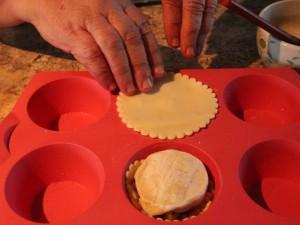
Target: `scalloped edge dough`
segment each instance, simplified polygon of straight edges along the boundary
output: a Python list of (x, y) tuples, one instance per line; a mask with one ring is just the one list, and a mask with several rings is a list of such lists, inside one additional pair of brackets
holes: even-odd
[(122, 93), (121, 92), (117, 98), (117, 111), (123, 123), (125, 123), (128, 128), (131, 128), (145, 136), (150, 136), (151, 138), (168, 139), (183, 138), (184, 136), (191, 135), (195, 132), (198, 132), (201, 128), (205, 128), (216, 115), (218, 111), (218, 103), (215, 92), (206, 85), (199, 81), (186, 75), (176, 73), (175, 75), (167, 76), (157, 82), (153, 92), (147, 94), (143, 93), (133, 96), (127, 96)]

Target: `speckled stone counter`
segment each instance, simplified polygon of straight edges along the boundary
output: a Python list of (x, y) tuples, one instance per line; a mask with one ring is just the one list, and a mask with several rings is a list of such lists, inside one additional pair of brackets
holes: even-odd
[[(161, 5), (143, 6), (142, 8), (143, 12), (148, 15), (162, 50), (166, 69), (170, 71), (175, 71), (181, 68), (212, 68), (245, 67), (262, 67), (257, 51), (255, 38), (256, 34), (256, 26), (221, 7), (218, 8), (215, 25), (203, 52), (197, 59), (189, 60), (183, 59), (179, 51), (167, 47), (163, 30)], [(12, 28), (0, 29), (0, 120), (4, 118), (11, 110), (23, 89), (35, 73), (39, 71), (84, 70), (84, 67), (74, 60), (68, 55), (54, 48), (42, 40), (35, 29), (31, 25), (25, 24), (20, 26)], [(242, 3), (256, 12), (275, 0), (247, 0)]]

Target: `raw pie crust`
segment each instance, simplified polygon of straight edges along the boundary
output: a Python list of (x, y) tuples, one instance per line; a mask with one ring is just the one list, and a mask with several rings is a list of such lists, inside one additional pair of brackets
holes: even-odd
[(208, 174), (206, 169), (202, 162), (190, 154), (176, 150), (171, 149), (153, 153), (143, 160), (137, 160), (132, 163), (126, 173), (126, 189), (130, 200), (135, 207), (146, 214), (157, 219), (170, 220), (184, 220), (189, 219), (207, 210), (213, 198), (214, 187), (214, 183), (212, 179)]
[(143, 135), (147, 135), (153, 138), (168, 139), (182, 138), (186, 135), (190, 135), (202, 128), (206, 127), (215, 116), (218, 110), (218, 105), (216, 96), (212, 89), (193, 78), (178, 73), (165, 77), (157, 82), (152, 92), (147, 94), (143, 93), (133, 96), (128, 97), (121, 92), (117, 99), (117, 110), (120, 117), (127, 127), (139, 132)]

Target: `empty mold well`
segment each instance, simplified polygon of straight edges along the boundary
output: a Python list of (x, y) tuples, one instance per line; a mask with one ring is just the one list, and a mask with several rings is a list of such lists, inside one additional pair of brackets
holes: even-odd
[(22, 158), (14, 165), (7, 178), (5, 189), (7, 202), (14, 211), (20, 216), (28, 220), (41, 223), (65, 222), (75, 218), (83, 213), (91, 207), (96, 201), (100, 195), (103, 187), (104, 179), (104, 171), (101, 163), (94, 153), (80, 146), (68, 144), (57, 144), (40, 148), (31, 152)]
[(74, 130), (86, 127), (98, 121), (105, 115), (109, 108), (110, 104), (110, 94), (105, 90), (94, 80), (87, 78), (64, 78), (66, 79), (57, 80), (47, 84), (36, 91), (28, 102), (28, 113), (31, 119), (38, 125), (44, 128), (57, 131), (70, 130)]
[(238, 78), (230, 83), (225, 90), (224, 95), (226, 104), (229, 110), (236, 116), (243, 121), (263, 127), (282, 127), (300, 121), (300, 91), (297, 87), (285, 80), (274, 76), (262, 75), (250, 75)]
[(209, 185), (207, 194), (204, 199), (200, 204), (200, 205), (186, 212), (179, 214), (169, 213), (159, 216), (153, 217), (158, 220), (175, 221), (185, 220), (193, 218), (203, 213), (207, 210), (209, 210), (210, 205), (212, 204), (218, 194), (221, 187), (221, 177), (217, 166), (215, 162), (208, 154), (197, 147), (188, 144), (184, 144), (179, 142), (169, 142), (167, 141), (148, 146), (142, 149), (135, 154), (130, 161), (127, 167), (126, 174), (124, 180), (125, 189), (129, 200), (134, 207), (145, 214), (141, 208), (140, 204), (138, 202), (139, 197), (137, 192), (133, 178), (135, 172), (138, 167), (141, 160), (146, 159), (148, 155), (152, 154), (152, 153), (170, 149), (186, 152), (191, 154), (203, 162), (206, 167), (207, 171), (209, 175)]
[(269, 211), (283, 216), (300, 218), (300, 145), (299, 143), (282, 140), (272, 140), (254, 146), (246, 152), (240, 163), (240, 177), (242, 185), (249, 197), (259, 205)]

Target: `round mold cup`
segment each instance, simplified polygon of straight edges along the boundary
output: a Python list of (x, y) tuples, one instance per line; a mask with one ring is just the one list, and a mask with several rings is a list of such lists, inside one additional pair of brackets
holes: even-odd
[(34, 123), (43, 128), (56, 131), (76, 130), (82, 128), (88, 127), (90, 125), (95, 123), (105, 116), (110, 106), (110, 97), (109, 92), (104, 89), (94, 80), (88, 78), (76, 77), (72, 78), (67, 78), (58, 80), (51, 82), (40, 88), (33, 94), (29, 101), (27, 108), (29, 116)]
[(272, 140), (255, 145), (246, 152), (241, 161), (239, 170), (241, 183), (248, 196), (257, 204), (272, 213), (291, 218), (300, 218), (300, 155), (300, 143), (284, 140)]
[(216, 199), (221, 189), (222, 184), (221, 179), (221, 175), (217, 165), (215, 161), (204, 151), (195, 146), (178, 142), (167, 141), (154, 144), (146, 147), (138, 151), (130, 160), (126, 168), (124, 179), (125, 192), (127, 195), (127, 197), (132, 206), (147, 216), (143, 211), (138, 201), (138, 195), (134, 186), (128, 186), (129, 181), (128, 180), (130, 168), (131, 166), (134, 167), (136, 162), (140, 161), (147, 158), (147, 156), (153, 153), (170, 149), (172, 149), (189, 153), (203, 162), (207, 170), (209, 177), (209, 181), (208, 196), (205, 198), (208, 199), (202, 207), (201, 205), (201, 210), (197, 209), (198, 207), (184, 214), (179, 216), (179, 219), (175, 218), (171, 218), (167, 215), (152, 217), (157, 220), (174, 221), (181, 221), (195, 218), (195, 217), (199, 216), (209, 209)]
[(225, 102), (228, 108), (235, 116), (244, 121), (260, 127), (266, 127), (273, 128), (284, 127), (300, 121), (300, 89), (287, 81), (281, 78), (269, 75), (250, 75), (241, 77), (234, 80), (225, 88), (224, 97)]
[(7, 202), (13, 211), (19, 216), (33, 222), (42, 223), (57, 223), (70, 221), (81, 215), (91, 207), (92, 207), (100, 196), (103, 189), (104, 179), (104, 170), (101, 162), (94, 153), (78, 145), (66, 144), (56, 144), (43, 147), (33, 151), (21, 158), (13, 167), (8, 175), (5, 186), (5, 194)]

